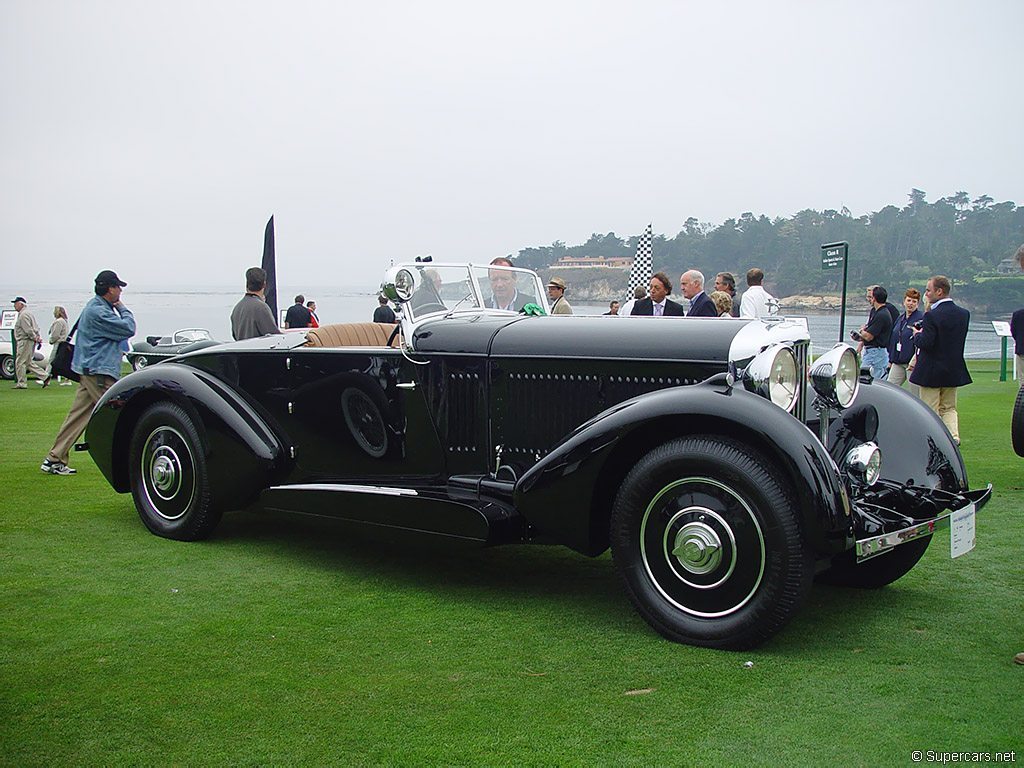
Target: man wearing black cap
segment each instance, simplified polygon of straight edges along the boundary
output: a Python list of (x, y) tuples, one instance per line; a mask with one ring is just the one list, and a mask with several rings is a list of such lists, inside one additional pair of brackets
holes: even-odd
[(14, 339), (17, 345), (15, 352), (15, 361), (16, 383), (13, 388), (18, 389), (27, 389), (27, 374), (30, 370), (40, 382), (46, 379), (47, 371), (34, 362), (33, 357), (34, 351), (41, 342), (40, 330), (36, 321), (26, 307), (27, 303), (23, 297), (17, 296), (12, 303), (18, 315), (14, 329)]
[(81, 378), (72, 406), (41, 468), (44, 473), (59, 475), (73, 475), (77, 471), (67, 466), (70, 449), (83, 432), (95, 405), (104, 393), (120, 377), (122, 352), (120, 344), (135, 335), (136, 326), (132, 313), (121, 301), (122, 288), (127, 285), (112, 270), (103, 270), (95, 279), (95, 297), (87, 303), (78, 321), (74, 352), (71, 367)]

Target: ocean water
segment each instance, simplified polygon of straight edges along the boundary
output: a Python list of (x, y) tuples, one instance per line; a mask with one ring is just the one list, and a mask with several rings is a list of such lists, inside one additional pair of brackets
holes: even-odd
[[(135, 315), (138, 331), (134, 340), (141, 341), (151, 335), (168, 335), (181, 328), (206, 328), (216, 340), (230, 341), (230, 312), (243, 293), (236, 288), (208, 288), (201, 290), (138, 288), (129, 285), (125, 290), (122, 299)], [(354, 289), (323, 287), (311, 293), (308, 288), (279, 288), (280, 310), (287, 308), (294, 296), (301, 291), (307, 299), (316, 301), (321, 324), (370, 321), (377, 304), (375, 288), (367, 287)], [(17, 292), (25, 296), (45, 336), (51, 322), (54, 304), (64, 306), (72, 324), (91, 297), (88, 291), (61, 289), (39, 289)], [(990, 320), (1009, 320), (1009, 313), (1003, 318), (972, 317), (964, 356), (973, 359), (998, 359), (1000, 355), (1000, 340), (995, 334)], [(787, 314), (807, 318), (808, 328), (816, 351), (827, 350), (838, 341), (839, 313), (835, 312), (793, 312)], [(865, 307), (860, 305), (848, 308), (845, 326), (846, 333), (861, 326), (866, 318)], [(574, 304), (575, 314), (600, 315), (607, 311), (607, 304)], [(1009, 354), (1014, 354), (1011, 340)]]

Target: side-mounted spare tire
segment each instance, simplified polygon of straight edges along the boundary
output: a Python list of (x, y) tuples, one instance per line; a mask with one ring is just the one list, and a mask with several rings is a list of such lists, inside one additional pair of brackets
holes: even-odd
[(631, 600), (644, 619), (661, 634), (674, 641), (717, 648), (742, 649), (760, 644), (781, 629), (801, 605), (813, 581), (813, 563), (801, 524), (794, 495), (773, 465), (755, 450), (739, 441), (713, 436), (691, 436), (670, 441), (649, 451), (626, 476), (616, 497), (611, 519), (611, 546), (613, 558)]
[(205, 447), (193, 417), (175, 403), (163, 402), (151, 405), (143, 412), (134, 429), (129, 448), (129, 470), (131, 491), (141, 520), (152, 533), (168, 538), (189, 541), (208, 537), (219, 521), (223, 511), (213, 503)]

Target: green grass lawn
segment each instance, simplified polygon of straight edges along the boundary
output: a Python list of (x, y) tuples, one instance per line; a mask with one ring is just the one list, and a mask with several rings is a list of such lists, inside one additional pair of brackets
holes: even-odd
[(632, 611), (607, 556), (592, 560), (556, 547), (513, 547), (443, 554), (356, 540), (338, 525), (258, 512), (230, 513), (208, 542), (185, 544), (154, 537), (138, 521), (130, 496), (114, 494), (86, 454), (71, 454), (77, 477), (44, 476), (38, 468), (71, 402), (73, 388), (0, 389), (0, 758), (7, 765), (231, 764), (824, 765), (910, 765), (911, 751), (1014, 751), (1024, 761), (1024, 668), (1011, 660), (1024, 646), (1024, 528), (1024, 462), (1010, 449), (1009, 416), (1017, 384), (998, 381), (998, 361), (972, 364), (976, 384), (961, 390), (961, 436), (972, 487), (994, 483), (995, 497), (977, 518), (977, 549), (951, 561), (948, 532), (939, 533), (920, 565), (893, 586), (871, 592), (815, 586), (802, 612), (780, 635), (755, 652), (732, 653), (681, 646), (660, 638)]

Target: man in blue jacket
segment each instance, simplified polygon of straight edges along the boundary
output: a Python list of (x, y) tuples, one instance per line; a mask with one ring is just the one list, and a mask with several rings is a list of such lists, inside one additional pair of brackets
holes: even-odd
[(704, 275), (697, 270), (688, 270), (680, 276), (680, 287), (684, 297), (691, 302), (686, 317), (717, 317), (718, 313), (714, 303), (704, 291)]
[[(923, 319), (924, 314), (919, 307), (921, 293), (913, 287), (906, 290), (903, 302), (906, 312), (897, 316), (890, 338), (888, 350), (890, 365), (887, 380), (896, 386), (900, 386), (908, 380), (908, 366), (916, 351), (913, 339), (913, 333), (914, 325)], [(915, 394), (919, 394), (917, 386), (911, 383), (911, 391)]]
[(937, 275), (928, 280), (925, 294), (931, 306), (921, 322), (921, 329), (913, 328), (914, 342), (919, 351), (917, 364), (910, 377), (911, 383), (919, 385), (921, 399), (939, 415), (957, 444), (959, 440), (957, 405), (957, 388), (972, 383), (964, 358), (965, 343), (971, 313), (956, 305), (950, 298), (951, 284), (947, 276)]
[(59, 475), (72, 475), (77, 471), (67, 465), (70, 449), (84, 430), (96, 403), (121, 375), (122, 343), (135, 334), (136, 326), (132, 313), (121, 301), (122, 288), (127, 285), (112, 270), (103, 270), (95, 278), (95, 295), (86, 306), (78, 320), (74, 354), (71, 367), (81, 378), (72, 406), (41, 468), (44, 473)]

